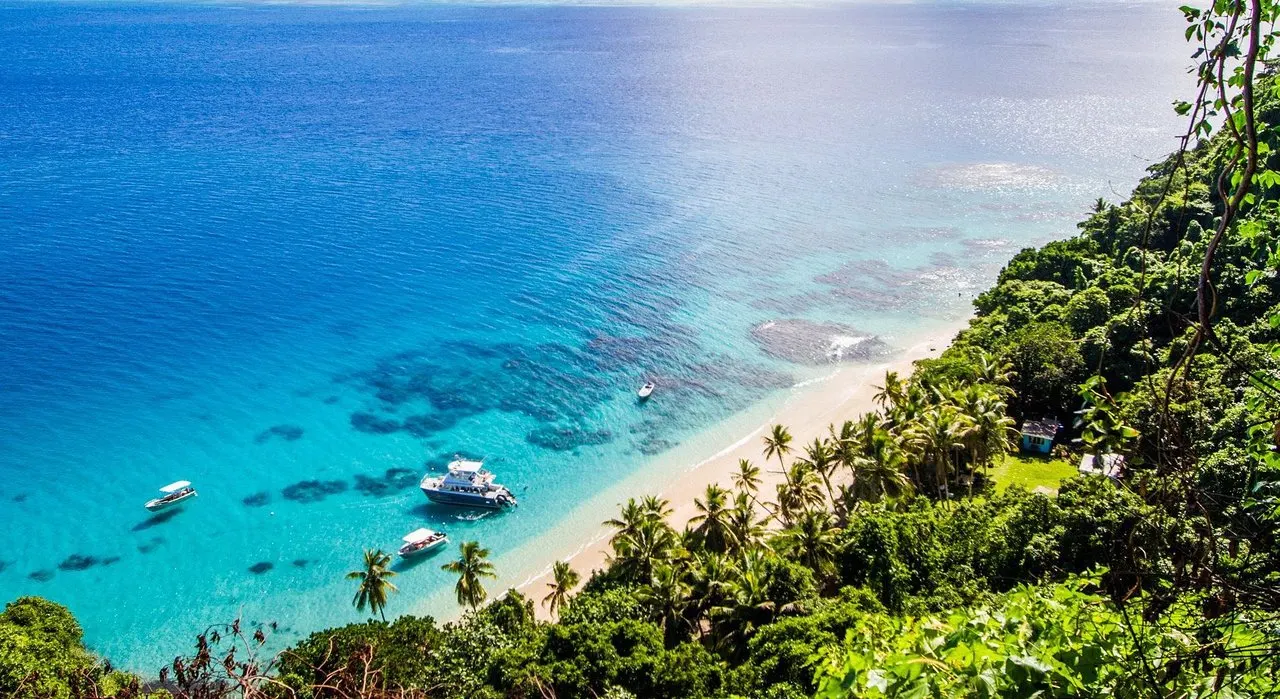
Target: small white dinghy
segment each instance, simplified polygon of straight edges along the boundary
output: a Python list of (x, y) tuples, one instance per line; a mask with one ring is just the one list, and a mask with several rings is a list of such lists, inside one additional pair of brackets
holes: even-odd
[(445, 545), (449, 539), (444, 532), (437, 532), (424, 528), (420, 528), (403, 537), (404, 544), (397, 552), (402, 557), (408, 557), (435, 550)]
[(144, 508), (152, 512), (158, 512), (175, 506), (197, 495), (197, 493), (189, 481), (182, 480), (172, 483), (161, 488), (162, 497), (152, 499), (145, 503)]
[(639, 390), (637, 394), (640, 400), (645, 400), (649, 398), (657, 386), (652, 382), (646, 382)]

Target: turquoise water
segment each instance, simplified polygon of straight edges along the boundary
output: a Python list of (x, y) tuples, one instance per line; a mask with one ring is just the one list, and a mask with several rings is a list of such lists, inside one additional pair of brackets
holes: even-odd
[[(0, 8), (0, 378), (0, 523), (10, 534), (0, 553), (0, 598), (39, 593), (71, 606), (95, 648), (126, 668), (153, 669), (187, 647), (194, 632), (234, 617), (282, 623), (280, 640), (357, 618), (343, 573), (358, 564), (363, 546), (390, 548), (417, 526), (437, 527), (493, 548), (506, 583), (531, 572), (503, 569), (503, 555), (531, 542), (594, 493), (687, 446), (734, 442), (741, 418), (776, 406), (799, 382), (830, 371), (823, 355), (844, 337), (877, 336), (886, 348), (966, 314), (969, 300), (1019, 247), (1065, 235), (1097, 196), (1119, 199), (1178, 133), (1169, 104), (1187, 89), (1178, 13), (1155, 5), (955, 3), (794, 8), (338, 7), (19, 4)], [(482, 456), (523, 501), (518, 511), (482, 517), (427, 505), (415, 483), (456, 451)], [(452, 612), (426, 602), (452, 583), (435, 560), (401, 571), (392, 611)], [(158, 485), (190, 478), (201, 496), (173, 516), (149, 518), (141, 506)], [(648, 377), (662, 386), (651, 403), (637, 406), (633, 391)], [(579, 542), (553, 542), (547, 557), (564, 554)]]

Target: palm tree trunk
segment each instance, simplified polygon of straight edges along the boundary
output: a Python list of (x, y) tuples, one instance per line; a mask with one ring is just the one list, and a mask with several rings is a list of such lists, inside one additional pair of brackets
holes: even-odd
[(834, 507), (835, 503), (835, 498), (830, 479), (825, 471), (819, 471), (820, 475), (824, 482), (828, 500)]
[(976, 473), (977, 459), (976, 450), (977, 452), (976, 446), (971, 448), (970, 452), (971, 460), (969, 466), (970, 476), (968, 484), (968, 497), (972, 499), (973, 493), (973, 483)]

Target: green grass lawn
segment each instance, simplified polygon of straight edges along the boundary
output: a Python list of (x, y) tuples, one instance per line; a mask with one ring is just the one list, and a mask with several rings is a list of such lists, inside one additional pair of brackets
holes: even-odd
[(1057, 459), (1020, 454), (1006, 456), (1003, 461), (990, 469), (990, 476), (995, 482), (997, 492), (1002, 492), (1013, 484), (1018, 484), (1030, 490), (1042, 486), (1056, 492), (1061, 480), (1076, 475), (1078, 471), (1076, 465)]

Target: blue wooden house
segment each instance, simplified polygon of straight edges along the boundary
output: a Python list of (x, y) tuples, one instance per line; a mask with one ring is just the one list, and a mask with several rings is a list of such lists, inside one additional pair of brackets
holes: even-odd
[(1025, 452), (1048, 454), (1051, 450), (1055, 438), (1062, 425), (1055, 420), (1049, 419), (1037, 420), (1039, 421), (1025, 420), (1021, 430), (1021, 449)]

